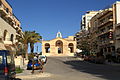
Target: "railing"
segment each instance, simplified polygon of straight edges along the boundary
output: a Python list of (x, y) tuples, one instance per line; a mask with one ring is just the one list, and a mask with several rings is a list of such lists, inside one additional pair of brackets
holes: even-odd
[(106, 19), (106, 20), (98, 25), (98, 27), (100, 27), (108, 23), (108, 22), (112, 22), (114, 20), (112, 19)]
[(1, 3), (0, 10), (2, 10), (5, 14), (9, 13), (7, 11), (7, 8), (2, 4)]
[(99, 14), (97, 17), (99, 18), (106, 15), (107, 13), (112, 11), (114, 9), (110, 8), (104, 10), (100, 13)]

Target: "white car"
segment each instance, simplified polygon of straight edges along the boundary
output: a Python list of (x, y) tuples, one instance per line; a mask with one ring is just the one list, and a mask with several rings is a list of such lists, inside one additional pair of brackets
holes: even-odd
[(41, 55), (40, 54), (39, 59), (41, 59), (41, 62), (42, 60), (45, 64), (47, 61), (47, 57), (43, 55)]

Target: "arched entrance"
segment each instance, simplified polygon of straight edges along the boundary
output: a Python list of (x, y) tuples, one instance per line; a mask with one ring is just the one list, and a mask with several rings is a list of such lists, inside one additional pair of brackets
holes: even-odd
[(56, 42), (55, 46), (56, 44), (58, 54), (62, 54), (63, 52), (63, 42), (60, 40), (56, 41)]
[(74, 53), (74, 47), (73, 43), (69, 43), (68, 48), (69, 46), (70, 52), (70, 53)]
[(50, 45), (51, 44), (47, 43), (45, 45), (45, 51), (46, 53), (50, 53)]

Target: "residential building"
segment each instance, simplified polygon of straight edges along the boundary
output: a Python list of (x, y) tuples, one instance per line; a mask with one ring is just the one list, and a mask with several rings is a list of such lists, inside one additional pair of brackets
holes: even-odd
[(23, 34), (21, 27), (20, 28), (21, 24), (20, 22), (14, 14), (12, 10), (13, 10), (10, 4), (5, 0), (0, 0), (0, 49), (4, 49), (11, 50), (15, 52), (16, 52), (16, 46), (17, 48), (16, 43), (19, 41), (15, 38), (18, 36), (22, 36), (22, 32)]
[(116, 40), (115, 44), (116, 48), (115, 46), (116, 51), (116, 55), (120, 57), (120, 23), (116, 25), (116, 27), (115, 34), (116, 32), (115, 36), (115, 40)]
[[(91, 45), (93, 45), (92, 48), (94, 51), (100, 55), (104, 55), (104, 57), (108, 58), (108, 57), (112, 56), (110, 57), (115, 57), (117, 56), (116, 49), (117, 49), (116, 47), (120, 45), (118, 44), (117, 44), (119, 40), (115, 41), (117, 40), (115, 39), (119, 37), (116, 37), (116, 34), (120, 34), (119, 33), (118, 29), (119, 25), (116, 25), (120, 23), (120, 2), (118, 1), (116, 2), (110, 7), (106, 9), (98, 11), (100, 12), (98, 13), (92, 18), (90, 22), (91, 22), (91, 26), (90, 30), (92, 31), (90, 31), (91, 37)], [(96, 44), (96, 48), (94, 50), (93, 48), (94, 44), (93, 46), (94, 42)]]
[(89, 11), (85, 13), (86, 14), (82, 16), (81, 25), (81, 30), (88, 30), (88, 29), (90, 26), (89, 22), (92, 17), (98, 13), (98, 11)]
[(90, 25), (91, 27), (89, 29), (89, 35), (90, 49), (90, 53), (93, 53), (94, 54), (98, 52), (97, 50), (98, 50), (97, 37), (98, 27), (97, 29), (98, 23), (97, 15), (96, 15), (92, 17), (90, 21)]
[(80, 45), (81, 33), (82, 32), (77, 32), (75, 35), (77, 46), (78, 49)]
[[(80, 49), (83, 47), (82, 41), (83, 43), (83, 41), (89, 44), (89, 34), (90, 22), (91, 18), (99, 12), (97, 11), (88, 11), (85, 13), (86, 14), (82, 16), (81, 25), (81, 30), (75, 34), (77, 43), (77, 48)], [(87, 45), (86, 44), (86, 46), (87, 46)]]
[(74, 37), (75, 36), (70, 36), (67, 38), (62, 38), (62, 36), (60, 32), (58, 32), (56, 38), (51, 40), (46, 40), (48, 41), (44, 40), (42, 42), (42, 54), (48, 56), (74, 56), (74, 54), (76, 51), (76, 41)]

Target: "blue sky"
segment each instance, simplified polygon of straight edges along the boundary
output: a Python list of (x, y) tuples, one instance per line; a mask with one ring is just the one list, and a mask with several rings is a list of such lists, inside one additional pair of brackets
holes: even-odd
[(98, 10), (102, 9), (113, 3), (118, 0), (6, 0), (12, 5), (13, 11), (13, 12), (17, 17), (20, 20), (23, 31), (28, 30), (32, 31), (33, 30), (34, 30), (42, 35), (43, 39), (46, 40), (50, 40), (56, 37), (56, 33), (57, 33), (59, 29), (60, 31), (61, 32), (63, 37), (71, 36), (75, 34), (76, 32), (80, 30), (80, 25), (81, 17), (86, 11), (95, 10), (95, 11)]

